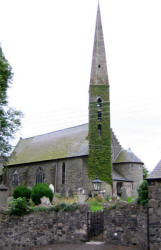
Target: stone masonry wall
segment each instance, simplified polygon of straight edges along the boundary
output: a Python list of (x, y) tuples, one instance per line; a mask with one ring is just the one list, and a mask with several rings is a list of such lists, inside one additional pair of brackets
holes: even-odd
[(132, 197), (133, 196), (137, 197), (137, 190), (142, 182), (143, 180), (143, 175), (142, 173), (143, 165), (138, 163), (121, 163), (117, 164), (114, 164), (114, 168), (117, 172), (126, 177), (126, 179), (133, 181)]
[[(40, 166), (44, 173), (44, 182), (48, 184), (53, 184), (56, 188), (56, 192), (61, 192), (62, 188), (68, 189), (70, 188), (74, 191), (76, 192), (78, 188), (82, 187), (86, 189), (87, 193), (89, 189), (89, 184), (90, 184), (87, 173), (87, 157), (83, 156), (85, 157), (79, 157), (60, 160), (47, 161), (21, 165), (19, 166), (8, 167), (6, 181), (5, 180), (5, 184), (9, 189), (9, 193), (12, 194), (15, 187), (12, 183), (12, 180), (14, 172), (17, 171), (18, 176), (19, 180), (19, 185), (25, 185), (29, 187), (33, 187), (36, 183), (36, 173)], [(64, 161), (66, 169), (65, 174), (65, 184), (62, 184), (62, 165)]]
[[(57, 212), (52, 211), (48, 212), (40, 212), (34, 213), (20, 217), (16, 216), (9, 216), (6, 214), (0, 214), (0, 250), (20, 250), (24, 249), (29, 250), (30, 248), (35, 246), (52, 244), (58, 242), (76, 242), (87, 241), (88, 237), (87, 230), (87, 215), (89, 208), (87, 205), (81, 205), (75, 212), (65, 212), (61, 211)], [(147, 220), (146, 209), (140, 206), (127, 204), (125, 205), (117, 205), (117, 208), (109, 209), (104, 209), (104, 240), (108, 243), (116, 245), (137, 245), (141, 250), (147, 249), (147, 228), (146, 230)]]
[(149, 208), (149, 242), (150, 250), (161, 250), (161, 180), (148, 180), (148, 184), (149, 202), (148, 206)]
[(22, 217), (14, 216), (9, 216), (4, 214), (0, 214), (0, 249), (3, 250), (20, 250), (24, 249), (29, 250), (32, 246), (46, 245), (51, 244), (55, 242), (78, 242), (87, 240), (87, 214), (88, 206), (80, 206), (79, 210), (72, 212), (62, 212), (64, 211), (54, 212), (55, 211), (34, 213)]
[(122, 245), (134, 245), (138, 246), (141, 250), (147, 249), (147, 217), (146, 208), (143, 207), (138, 205), (130, 204), (121, 204), (116, 206), (118, 207), (108, 210), (110, 209), (105, 209), (104, 212), (104, 239), (105, 241), (111, 243), (109, 244)]

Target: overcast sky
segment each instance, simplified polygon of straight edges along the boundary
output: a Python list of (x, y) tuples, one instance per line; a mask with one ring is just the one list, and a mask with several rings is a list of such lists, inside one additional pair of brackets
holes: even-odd
[[(17, 137), (28, 137), (88, 122), (88, 94), (93, 46), (97, 4), (97, 0), (0, 0), (0, 42), (5, 55), (12, 67), (14, 72), (13, 85), (9, 92), (10, 105), (24, 112), (23, 126)], [(110, 84), (111, 114), (111, 125), (122, 146), (126, 149), (130, 147), (133, 152), (144, 161), (148, 169), (152, 169), (161, 158), (161, 13), (161, 0), (100, 0), (100, 5), (104, 35)]]

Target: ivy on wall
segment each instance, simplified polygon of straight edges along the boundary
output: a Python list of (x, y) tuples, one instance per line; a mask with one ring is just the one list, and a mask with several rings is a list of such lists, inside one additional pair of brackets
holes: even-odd
[[(96, 176), (101, 180), (110, 184), (112, 184), (112, 171), (111, 148), (111, 137), (110, 118), (110, 114), (109, 91), (109, 86), (107, 85), (90, 85), (90, 92), (89, 115), (89, 136), (88, 134), (89, 142), (89, 146), (88, 169), (88, 174), (90, 179), (94, 179), (97, 177)], [(98, 108), (97, 102), (98, 98), (101, 98), (102, 102), (102, 106)], [(98, 129), (98, 124), (102, 125), (101, 126), (101, 133), (99, 136)], [(101, 111), (101, 119), (99, 122), (98, 117), (98, 111)]]

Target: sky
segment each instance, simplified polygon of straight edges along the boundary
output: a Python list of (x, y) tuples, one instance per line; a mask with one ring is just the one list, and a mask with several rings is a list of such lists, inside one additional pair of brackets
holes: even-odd
[[(18, 133), (14, 145), (20, 137), (25, 138), (81, 124), (88, 122), (88, 95), (93, 47), (97, 6), (98, 0), (0, 0), (1, 11), (0, 18), (0, 41), (3, 51), (11, 66), (14, 74), (12, 86), (8, 92), (9, 105), (23, 112), (22, 127)], [(161, 158), (161, 31), (161, 0), (100, 0), (100, 5), (106, 52), (107, 63), (110, 86), (111, 116), (111, 126), (119, 141), (125, 149), (130, 148), (145, 164), (148, 169), (152, 170)]]

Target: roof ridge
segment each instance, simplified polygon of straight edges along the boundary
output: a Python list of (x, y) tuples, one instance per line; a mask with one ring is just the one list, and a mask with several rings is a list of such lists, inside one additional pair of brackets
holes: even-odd
[(65, 130), (66, 130), (73, 128), (78, 127), (89, 124), (87, 123), (83, 123), (85, 124), (82, 124), (70, 127), (66, 128), (53, 131), (50, 132), (37, 135), (25, 138), (21, 138), (21, 140), (26, 140), (40, 136), (47, 135), (53, 133), (59, 132)]

